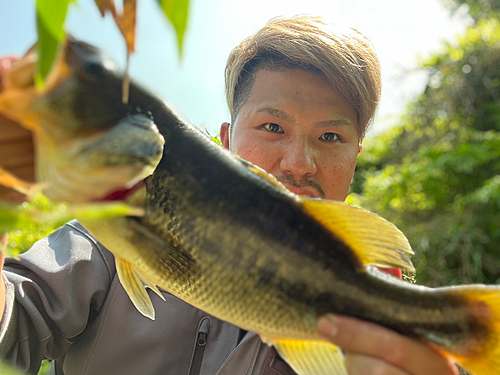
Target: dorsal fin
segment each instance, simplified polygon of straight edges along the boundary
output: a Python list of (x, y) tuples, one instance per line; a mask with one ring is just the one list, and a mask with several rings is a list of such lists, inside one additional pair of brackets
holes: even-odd
[(415, 272), (410, 258), (414, 254), (406, 237), (396, 226), (379, 216), (363, 209), (342, 202), (305, 198), (301, 198), (306, 212), (317, 220), (350, 247), (363, 264), (369, 264), (378, 266), (399, 268), (411, 272)]

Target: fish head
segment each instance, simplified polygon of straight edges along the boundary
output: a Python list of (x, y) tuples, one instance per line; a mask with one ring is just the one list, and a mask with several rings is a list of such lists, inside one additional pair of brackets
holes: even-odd
[(123, 103), (122, 98), (123, 75), (113, 61), (100, 50), (83, 42), (68, 37), (61, 46), (43, 87), (39, 89), (35, 83), (35, 76), (37, 56), (34, 48), (15, 64), (3, 79), (4, 87), (0, 94), (0, 112), (33, 132), (36, 151), (36, 178), (44, 193), (52, 200), (79, 203), (103, 199), (117, 191), (128, 189), (152, 173), (162, 157), (164, 140), (151, 116), (141, 109), (136, 102)]

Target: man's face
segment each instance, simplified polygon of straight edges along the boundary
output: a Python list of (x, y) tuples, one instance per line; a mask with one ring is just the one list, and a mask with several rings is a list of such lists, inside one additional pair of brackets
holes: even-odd
[(256, 72), (255, 80), (251, 93), (241, 108), (232, 126), (232, 138), (230, 143), (229, 136), (228, 123), (223, 124), (221, 130), (221, 139), (224, 146), (244, 159), (260, 167), (273, 175), (291, 191), (297, 194), (336, 200), (344, 200), (347, 195), (354, 171), (359, 148), (356, 113), (346, 100), (342, 97), (326, 82), (325, 78), (317, 74), (294, 69), (279, 71), (261, 69)]

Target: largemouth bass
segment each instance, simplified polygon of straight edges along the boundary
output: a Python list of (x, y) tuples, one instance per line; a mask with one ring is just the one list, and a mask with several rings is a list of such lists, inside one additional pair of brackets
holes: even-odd
[[(411, 249), (404, 235), (394, 226), (378, 216), (345, 203), (299, 197), (288, 191), (270, 175), (216, 145), (173, 112), (166, 103), (135, 83), (131, 83), (128, 105), (121, 102), (121, 74), (100, 51), (86, 44), (69, 39), (61, 52), (51, 85), (27, 106), (29, 115), (18, 110), (13, 103), (15, 84), (0, 95), (0, 112), (56, 139), (56, 134), (64, 133), (69, 143), (81, 131), (93, 130), (96, 124), (107, 123), (107, 127), (99, 127), (99, 137), (114, 134), (121, 139), (117, 148), (121, 149), (136, 141), (133, 133), (112, 133), (134, 114), (149, 114), (149, 129), (157, 127), (164, 140), (162, 157), (153, 173), (145, 179), (144, 185), (123, 196), (129, 203), (143, 207), (145, 214), (140, 217), (128, 216), (80, 220), (95, 237), (114, 254), (120, 280), (132, 301), (141, 313), (153, 319), (154, 311), (145, 286), (157, 291), (158, 286), (198, 308), (249, 331), (257, 332), (265, 342), (275, 346), (280, 355), (301, 375), (345, 374), (341, 353), (335, 346), (322, 340), (316, 329), (316, 317), (325, 313), (343, 314), (379, 324), (426, 343), (445, 355), (452, 357), (473, 374), (491, 375), (500, 373), (500, 288), (479, 285), (433, 289), (408, 284), (379, 272), (368, 264), (413, 270), (410, 260)], [(53, 198), (79, 202), (70, 183), (57, 178), (56, 174), (42, 174)], [(97, 166), (108, 171), (108, 179), (114, 180), (113, 163), (102, 163), (98, 139), (88, 141), (87, 147), (95, 157), (86, 170), (79, 169), (83, 181)], [(39, 156), (48, 167), (60, 150), (41, 156), (46, 147), (59, 149), (59, 142), (39, 142)], [(86, 194), (85, 201), (111, 196), (113, 188), (106, 180), (104, 189)], [(143, 161), (148, 166), (130, 180), (134, 183), (144, 176), (154, 163), (149, 157)], [(137, 163), (124, 157), (118, 163), (126, 168)], [(60, 120), (59, 112), (67, 115), (68, 122)], [(20, 98), (27, 87), (18, 87)]]

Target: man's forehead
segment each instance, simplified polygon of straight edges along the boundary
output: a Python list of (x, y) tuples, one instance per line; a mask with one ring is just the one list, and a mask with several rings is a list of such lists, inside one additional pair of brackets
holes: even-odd
[[(238, 115), (241, 108), (254, 93), (256, 82), (259, 82), (258, 86), (263, 84), (265, 85), (277, 79), (295, 74), (307, 73), (319, 77), (322, 81), (327, 82), (326, 76), (319, 70), (313, 67), (309, 69), (301, 68), (297, 65), (290, 66), (270, 61), (263, 61), (252, 67), (241, 76), (237, 86), (235, 87), (232, 120), (234, 121)], [(281, 89), (281, 93), (290, 91), (289, 89), (285, 90)], [(268, 88), (272, 88), (272, 86), (268, 86)], [(262, 93), (258, 95), (261, 97)]]

